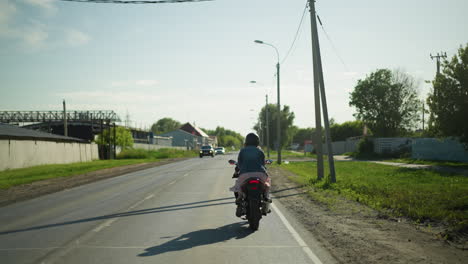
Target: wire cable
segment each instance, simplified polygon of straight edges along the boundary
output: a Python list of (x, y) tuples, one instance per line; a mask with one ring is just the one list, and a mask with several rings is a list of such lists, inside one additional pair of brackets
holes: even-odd
[(336, 55), (343, 65), (346, 71), (349, 72), (349, 69), (347, 65), (342, 58), (334, 44), (334, 43), (331, 39), (327, 32), (323, 26), (322, 22), (318, 14), (317, 13), (317, 17), (320, 25), (326, 37), (330, 43), (331, 46), (335, 54)]
[(129, 0), (59, 0), (62, 1), (72, 2), (91, 3), (99, 3), (120, 4), (150, 4), (171, 3), (177, 3), (192, 2), (213, 1), (215, 0), (137, 0), (133, 1)]
[(288, 51), (285, 56), (281, 62), (282, 65), (286, 60), (290, 54), (294, 46), (300, 32), (300, 30), (302, 26), (305, 15), (307, 8), (308, 1), (306, 1), (306, 5), (305, 5), (303, 13), (297, 29), (295, 36), (291, 45)]

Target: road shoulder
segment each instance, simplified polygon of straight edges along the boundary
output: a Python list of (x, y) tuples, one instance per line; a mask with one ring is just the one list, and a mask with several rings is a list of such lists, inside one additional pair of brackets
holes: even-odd
[(356, 202), (342, 200), (331, 208), (313, 200), (307, 194), (308, 190), (287, 179), (295, 176), (291, 173), (274, 167), (269, 169), (273, 182), (272, 192), (274, 196), (313, 236), (337, 261), (345, 263), (463, 263), (468, 257), (468, 252), (457, 248), (436, 237), (435, 233), (420, 229), (415, 225), (402, 219), (390, 219), (382, 217), (378, 212)]

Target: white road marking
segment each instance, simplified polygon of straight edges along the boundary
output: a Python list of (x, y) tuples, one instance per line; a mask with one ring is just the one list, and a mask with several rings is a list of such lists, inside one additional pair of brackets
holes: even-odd
[[(118, 220), (118, 218), (114, 218), (106, 221), (92, 230), (95, 232), (99, 232), (103, 229), (110, 226), (113, 223)], [(148, 196), (144, 198), (145, 199), (139, 201), (133, 205), (128, 208), (127, 210), (129, 210), (133, 209), (145, 201), (154, 197), (154, 194), (152, 194)]]
[(187, 173), (182, 176), (185, 177), (186, 177), (190, 174), (188, 173)]
[(271, 205), (272, 209), (274, 209), (283, 223), (294, 238), (302, 248), (303, 250), (312, 261), (316, 264), (323, 264), (320, 260), (312, 251), (307, 245), (304, 241), (294, 229), (290, 224), (283, 214), (281, 212), (276, 206), (273, 202)]
[(95, 228), (96, 229), (93, 229), (94, 232), (98, 232), (105, 228), (110, 226), (111, 224), (117, 220), (117, 218), (113, 218), (113, 219), (108, 220), (103, 223)]
[(167, 185), (172, 185), (176, 183), (176, 181), (172, 181), (172, 182)]

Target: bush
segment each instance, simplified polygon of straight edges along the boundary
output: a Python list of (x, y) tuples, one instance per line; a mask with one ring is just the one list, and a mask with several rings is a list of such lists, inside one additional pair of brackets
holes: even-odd
[(358, 144), (357, 153), (358, 154), (370, 154), (374, 153), (374, 146), (373, 142), (370, 138), (366, 137), (363, 137)]

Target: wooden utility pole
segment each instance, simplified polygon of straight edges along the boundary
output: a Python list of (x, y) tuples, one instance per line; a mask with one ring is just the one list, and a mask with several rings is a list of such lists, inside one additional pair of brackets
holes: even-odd
[(311, 20), (312, 49), (313, 53), (314, 81), (315, 111), (316, 109), (316, 130), (317, 162), (317, 175), (318, 179), (323, 179), (323, 160), (321, 128), (320, 100), (321, 101), (325, 128), (325, 133), (327, 148), (330, 173), (330, 182), (335, 183), (336, 179), (333, 155), (330, 132), (326, 97), (322, 65), (319, 41), (317, 29), (316, 13), (315, 8), (315, 0), (309, 0), (309, 4)]
[(432, 60), (436, 59), (437, 67), (437, 74), (440, 74), (440, 59), (443, 58), (447, 58), (447, 56), (446, 52), (442, 52), (439, 54), (438, 52), (437, 55), (432, 56), (434, 55), (430, 54), (430, 56)]

